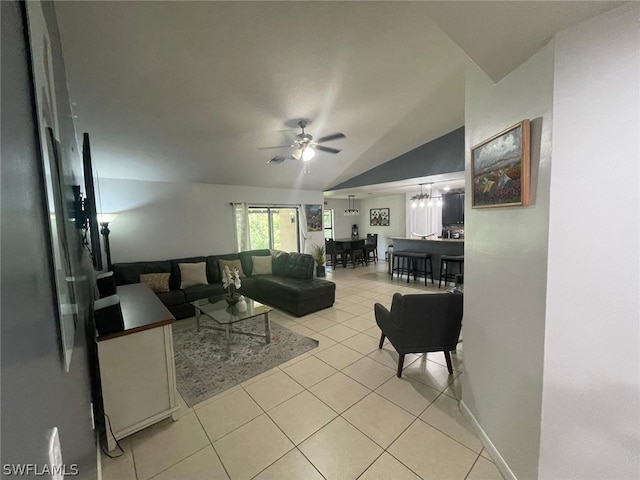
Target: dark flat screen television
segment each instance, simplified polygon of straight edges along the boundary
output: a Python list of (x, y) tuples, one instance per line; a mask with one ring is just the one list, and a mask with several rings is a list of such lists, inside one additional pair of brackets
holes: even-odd
[(84, 203), (85, 214), (88, 220), (88, 234), (90, 238), (90, 256), (95, 270), (103, 270), (101, 248), (101, 244), (99, 236), (99, 227), (96, 206), (90, 145), (89, 137), (89, 133), (83, 133), (83, 163), (86, 197)]

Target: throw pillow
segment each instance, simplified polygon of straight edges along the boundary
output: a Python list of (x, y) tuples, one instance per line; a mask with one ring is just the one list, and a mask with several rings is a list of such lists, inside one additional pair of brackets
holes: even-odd
[(181, 284), (180, 288), (183, 289), (193, 286), (200, 285), (205, 285), (208, 283), (206, 273), (206, 265), (205, 261), (200, 263), (178, 263), (181, 274)]
[(149, 274), (140, 274), (139, 278), (140, 282), (145, 284), (149, 286), (154, 293), (161, 293), (169, 291), (169, 281), (170, 273), (151, 273)]
[(243, 271), (241, 262), (239, 259), (235, 260), (227, 260), (219, 259), (219, 265), (221, 277), (225, 266), (228, 266), (232, 273), (235, 267), (238, 271), (240, 278), (247, 278)]
[(251, 275), (259, 275), (272, 274), (272, 256), (252, 256), (253, 270)]

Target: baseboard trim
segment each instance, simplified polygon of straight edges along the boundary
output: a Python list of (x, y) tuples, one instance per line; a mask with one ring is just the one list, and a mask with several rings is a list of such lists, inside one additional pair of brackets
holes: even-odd
[(493, 460), (496, 466), (506, 480), (517, 480), (517, 478), (504, 459), (496, 448), (475, 417), (463, 401), (459, 401), (459, 407), (464, 416), (472, 425), (479, 437), (485, 449), (486, 449)]

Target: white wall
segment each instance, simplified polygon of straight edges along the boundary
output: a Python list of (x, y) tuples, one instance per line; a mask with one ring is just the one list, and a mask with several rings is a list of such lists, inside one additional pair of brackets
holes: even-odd
[[(167, 259), (190, 256), (229, 253), (234, 251), (234, 226), (230, 202), (240, 202), (294, 205), (323, 203), (322, 192), (204, 184), (169, 183), (106, 179), (100, 179), (100, 195), (103, 212), (116, 212), (120, 214), (110, 225), (110, 240), (113, 263), (122, 262)], [(311, 252), (311, 244), (324, 242), (323, 232), (307, 232), (306, 247), (301, 242), (301, 250)]]
[[(393, 195), (360, 199), (356, 198), (356, 207), (360, 213), (357, 217), (345, 217), (343, 213), (348, 207), (348, 200), (327, 198), (325, 208), (334, 210), (334, 216), (335, 238), (342, 238), (351, 236), (351, 228), (353, 224), (357, 224), (360, 236), (365, 237), (367, 233), (378, 234), (378, 252), (379, 258), (384, 258), (384, 253), (391, 242), (391, 237), (400, 237), (405, 236), (406, 220), (405, 194)], [(388, 227), (370, 225), (370, 209), (377, 208), (390, 208), (390, 223)]]
[(484, 209), (471, 209), (471, 195), (466, 195), (465, 216), (465, 276), (464, 361), (466, 373), (463, 377), (462, 401), (475, 418), (516, 477), (523, 479), (537, 478), (543, 367), (547, 261), (548, 211), (551, 143), (553, 69), (553, 44), (549, 44), (496, 85), (475, 66), (467, 70), (465, 99), (466, 191), (472, 190), (469, 153), (471, 147), (524, 119), (531, 119), (532, 201), (531, 206)]
[(626, 6), (559, 33), (556, 38), (553, 139), (553, 166), (549, 237), (549, 263), (541, 437), (539, 469), (540, 478), (640, 479), (640, 207), (640, 5)]

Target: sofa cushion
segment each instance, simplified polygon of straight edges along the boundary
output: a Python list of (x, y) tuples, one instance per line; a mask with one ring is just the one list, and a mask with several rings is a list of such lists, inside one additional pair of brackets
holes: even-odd
[(251, 273), (253, 276), (258, 275), (272, 274), (272, 255), (266, 256), (252, 256), (252, 271)]
[(120, 263), (112, 264), (112, 269), (116, 285), (123, 285), (139, 283), (141, 274), (158, 273), (167, 273), (171, 272), (171, 267), (169, 261), (140, 261), (142, 262)]
[(156, 273), (140, 274), (140, 282), (148, 285), (154, 293), (161, 293), (169, 291), (169, 281), (170, 273)]
[(183, 289), (186, 298), (186, 302), (190, 302), (204, 298), (221, 296), (225, 293), (221, 285), (222, 284), (208, 284), (204, 285), (197, 285), (189, 287)]
[(324, 290), (335, 292), (335, 283), (328, 281), (314, 278), (306, 279), (299, 279), (276, 276), (260, 276), (255, 279), (261, 296), (268, 297), (269, 293), (273, 293), (278, 292), (285, 293), (289, 296), (304, 299), (311, 298), (317, 295)]
[(314, 261), (312, 255), (294, 252), (293, 252), (290, 253), (286, 262), (280, 275), (291, 278), (300, 279), (304, 279), (313, 278), (313, 273)]
[(206, 262), (202, 262), (198, 263), (180, 263), (179, 266), (181, 274), (181, 283), (180, 288), (184, 290), (186, 288), (198, 285), (207, 285), (206, 266)]
[(234, 260), (239, 258), (237, 254), (225, 254), (223, 255), (211, 255), (206, 257), (207, 269), (207, 276), (209, 283), (221, 283), (221, 274), (219, 266), (219, 259)]
[(177, 259), (173, 259), (169, 261), (171, 266), (170, 289), (180, 289), (182, 281), (179, 263), (197, 263), (206, 262), (206, 258), (202, 256), (199, 257), (193, 257)]
[(251, 276), (253, 271), (253, 267), (252, 256), (271, 256), (271, 250), (267, 249), (255, 249), (241, 252), (237, 254), (241, 261), (243, 268), (244, 272), (247, 276)]
[(221, 277), (225, 267), (228, 267), (232, 274), (235, 268), (237, 269), (239, 274), (239, 278), (245, 278), (246, 276), (243, 270), (242, 265), (240, 259), (230, 260), (219, 259), (218, 261)]
[(277, 250), (272, 251), (272, 270), (274, 275), (284, 275), (285, 270), (285, 266), (287, 262), (289, 257), (289, 253), (283, 251)]
[(186, 296), (182, 290), (171, 290), (168, 292), (158, 293), (157, 296), (162, 301), (164, 305), (168, 307), (182, 304), (186, 302)]

